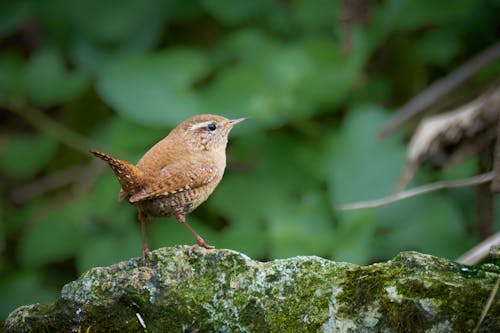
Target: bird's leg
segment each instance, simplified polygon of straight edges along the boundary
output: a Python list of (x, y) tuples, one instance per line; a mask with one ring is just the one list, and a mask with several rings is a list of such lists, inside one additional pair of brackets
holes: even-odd
[(147, 244), (146, 237), (146, 225), (147, 217), (145, 213), (141, 210), (139, 210), (138, 218), (140, 222), (141, 226), (142, 240), (142, 255), (143, 259), (146, 259), (148, 255), (149, 251)]
[(199, 246), (208, 249), (213, 249), (214, 247), (215, 246), (208, 245), (204, 240), (189, 224), (186, 220), (185, 215), (183, 214), (177, 214), (175, 217), (178, 222), (180, 222), (186, 226), (186, 227), (192, 234), (196, 239), (197, 243), (189, 248), (189, 253), (191, 254), (194, 248)]

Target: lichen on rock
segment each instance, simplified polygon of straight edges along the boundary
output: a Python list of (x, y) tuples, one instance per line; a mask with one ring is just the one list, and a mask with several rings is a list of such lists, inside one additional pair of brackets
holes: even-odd
[[(499, 266), (491, 265), (468, 267), (439, 258), (414, 252), (403, 252), (390, 261), (366, 266), (335, 262), (317, 257), (299, 257), (262, 263), (230, 250), (197, 250), (190, 256), (185, 246), (154, 250), (146, 261), (136, 258), (107, 267), (97, 267), (83, 274), (79, 279), (64, 286), (58, 300), (51, 304), (37, 304), (20, 307), (10, 314), (5, 323), (4, 332), (62, 331), (69, 332), (85, 331), (90, 327), (90, 332), (225, 332), (443, 332), (469, 331), (475, 326), (500, 270)], [(497, 297), (481, 327), (488, 332), (500, 331), (500, 302)]]

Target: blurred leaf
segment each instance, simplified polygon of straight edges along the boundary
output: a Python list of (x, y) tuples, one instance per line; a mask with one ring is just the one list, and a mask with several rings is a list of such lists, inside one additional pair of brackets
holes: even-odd
[[(209, 200), (208, 204), (213, 212), (224, 217), (229, 223), (223, 234), (223, 244), (259, 257), (271, 256), (272, 258), (303, 254), (328, 254), (333, 251), (334, 235), (333, 221), (334, 217), (329, 208), (327, 199), (324, 193), (318, 193), (321, 181), (317, 174), (320, 158), (315, 150), (301, 139), (279, 132), (272, 135), (262, 136), (249, 141), (243, 137), (233, 148), (245, 149), (245, 155), (250, 156), (251, 171), (237, 174), (228, 172), (216, 191)], [(254, 246), (256, 241), (260, 246)]]
[(440, 26), (439, 30), (451, 23), (455, 32), (457, 29), (457, 21), (462, 19), (471, 20), (466, 16), (471, 15), (474, 6), (483, 3), (472, 0), (460, 0), (456, 1), (448, 0), (437, 2), (430, 0), (417, 1), (407, 0), (390, 0), (374, 4), (372, 19), (366, 30), (367, 38), (371, 49), (376, 50), (378, 46), (386, 42), (389, 36), (401, 31), (413, 31), (431, 26)]
[[(475, 209), (476, 211), (475, 202), (476, 188), (470, 187), (471, 188), (453, 189), (447, 191), (437, 192), (446, 196), (454, 205), (459, 211), (465, 225), (469, 225), (473, 222), (466, 223), (473, 216), (475, 216)], [(426, 181), (427, 182), (435, 181), (436, 179), (443, 180), (454, 180), (467, 178), (476, 175), (478, 171), (478, 163), (477, 158), (469, 158), (456, 164), (444, 171), (434, 174), (432, 178)], [(464, 236), (470, 233), (468, 228), (463, 230)], [(463, 250), (464, 252), (467, 245), (465, 242)], [(423, 174), (424, 177), (429, 175)]]
[(305, 50), (299, 45), (283, 47), (280, 52), (272, 55), (262, 63), (263, 80), (269, 83), (269, 88), (275, 100), (276, 108), (276, 114), (280, 119), (285, 120), (289, 119), (295, 116), (306, 117), (311, 115), (316, 109), (316, 101), (309, 100), (303, 96), (302, 92), (304, 88), (304, 84), (314, 70), (314, 65)]
[(0, 6), (0, 39), (3, 39), (8, 36), (15, 32), (24, 22), (27, 18), (29, 10), (27, 5), (25, 2), (17, 1), (9, 1), (7, 2), (3, 2)]
[(111, 235), (109, 234), (95, 235), (84, 242), (80, 251), (78, 251), (77, 258), (77, 264), (78, 272), (81, 274), (93, 267), (107, 266), (122, 261), (128, 260), (131, 258), (141, 256), (142, 252), (141, 238), (140, 233), (134, 232), (120, 234), (119, 235), (115, 234)]
[(57, 295), (55, 290), (52, 290), (44, 286), (40, 272), (26, 270), (2, 276), (0, 283), (0, 318), (6, 318), (9, 313), (19, 306), (34, 303), (45, 303), (55, 301)]
[(82, 72), (95, 74), (99, 73), (106, 64), (116, 58), (123, 57), (127, 55), (143, 54), (144, 52), (152, 50), (158, 43), (163, 31), (163, 21), (153, 19), (147, 21), (136, 31), (132, 34), (127, 36), (116, 48), (110, 48), (107, 44), (102, 45), (95, 42), (89, 38), (82, 36), (74, 41), (71, 51), (71, 55), (73, 60), (77, 66)]
[(165, 19), (165, 2), (154, 0), (137, 0), (121, 1), (115, 0), (103, 2), (97, 0), (77, 1), (72, 0), (70, 4), (72, 20), (76, 25), (80, 29), (90, 37), (100, 42), (117, 42), (122, 40), (133, 34), (138, 30), (151, 24), (155, 24)]
[(214, 113), (223, 115), (229, 118), (241, 116), (247, 116), (254, 117), (268, 124), (272, 124), (279, 120), (277, 116), (277, 111), (279, 106), (271, 87), (270, 83), (266, 82), (260, 73), (259, 69), (255, 66), (239, 66), (222, 72), (215, 83), (208, 89), (206, 97), (206, 108), (208, 113)]
[(114, 58), (122, 55), (122, 50), (118, 51), (115, 49), (106, 47), (95, 43), (87, 38), (81, 37), (73, 41), (70, 55), (72, 60), (75, 64), (82, 72), (89, 73), (96, 75), (108, 61), (110, 61)]
[(476, 2), (475, 0), (449, 0), (437, 2), (430, 0), (413, 1), (411, 0), (392, 0), (384, 2), (380, 13), (383, 13), (383, 19), (391, 28), (415, 29), (426, 24), (436, 24), (449, 22), (465, 15), (470, 11)]
[(310, 100), (314, 103), (313, 107), (317, 108), (325, 105), (332, 106), (338, 105), (345, 97), (356, 81), (364, 64), (368, 55), (368, 51), (364, 36), (359, 29), (355, 29), (352, 34), (352, 45), (349, 54), (342, 54), (340, 45), (328, 38), (311, 38), (302, 42), (301, 46), (311, 60), (313, 67), (306, 79), (301, 84), (301, 88), (298, 92), (303, 99)]
[(44, 48), (39, 51), (33, 56), (25, 67), (24, 80), (24, 87), (27, 97), (35, 103), (47, 106), (64, 102), (75, 98), (82, 94), (87, 88), (89, 84), (89, 79), (86, 75), (74, 72), (68, 72), (65, 68), (64, 61), (59, 51), (54, 48)]
[(232, 64), (236, 61), (237, 64), (255, 64), (260, 62), (273, 54), (278, 53), (281, 45), (279, 40), (261, 30), (255, 28), (253, 29), (243, 29), (232, 32), (224, 36), (212, 53), (219, 62)]
[[(80, 230), (84, 230), (88, 237), (92, 238), (106, 235), (114, 237), (121, 237), (125, 234), (129, 234), (133, 230), (137, 230), (137, 209), (125, 200), (118, 202), (118, 195), (120, 188), (119, 184), (110, 168), (103, 176), (99, 178), (92, 190), (90, 195), (80, 202), (81, 209), (87, 213), (89, 221), (79, 226)], [(85, 247), (86, 241), (81, 245)]]
[[(110, 61), (127, 55), (142, 54), (152, 50), (160, 41), (168, 21), (166, 16), (171, 14), (172, 2), (168, 1), (151, 0), (139, 1), (132, 0), (124, 3), (116, 4), (112, 1), (103, 5), (97, 1), (79, 2), (71, 7), (70, 11), (76, 11), (73, 15), (77, 17), (78, 27), (84, 32), (75, 37), (72, 44), (71, 55), (78, 68), (85, 72), (96, 74)], [(109, 15), (107, 5), (113, 8), (113, 15)], [(92, 11), (93, 15), (85, 15), (85, 11)], [(83, 13), (79, 8), (83, 6)], [(120, 8), (117, 14), (116, 7)], [(95, 11), (98, 17), (96, 22)], [(111, 43), (115, 47), (110, 47)]]
[(89, 212), (96, 215), (107, 216), (111, 219), (116, 218), (117, 211), (129, 210), (127, 211), (129, 212), (133, 211), (126, 209), (129, 205), (126, 201), (122, 202), (118, 202), (118, 194), (120, 189), (120, 185), (110, 167), (108, 168), (96, 182), (93, 187), (90, 194), (82, 203)]
[(341, 1), (303, 0), (290, 2), (291, 12), (295, 22), (304, 30), (310, 32), (314, 31), (319, 32), (323, 29), (333, 30), (338, 26), (337, 23), (340, 16), (340, 11)]
[(362, 210), (360, 211), (346, 212), (342, 214), (340, 225), (335, 235), (333, 247), (335, 249), (332, 251), (334, 260), (355, 263), (360, 265), (367, 264), (373, 259), (374, 254), (373, 247), (377, 246), (375, 234), (375, 216), (370, 210)]
[(310, 66), (306, 55), (302, 50), (293, 46), (287, 47), (274, 40), (260, 31), (254, 30), (242, 30), (228, 36), (215, 51), (215, 58), (219, 57), (221, 62), (233, 62), (237, 58), (237, 63), (223, 68), (217, 76), (216, 80), (205, 90), (205, 107), (208, 113), (221, 114), (231, 118), (243, 115), (251, 117), (264, 124), (274, 126), (287, 121), (302, 105), (296, 93), (300, 89), (302, 81)]
[(381, 74), (373, 74), (366, 78), (360, 85), (356, 85), (355, 89), (352, 93), (349, 98), (352, 107), (356, 107), (361, 105), (365, 105), (377, 101), (387, 100), (391, 93), (392, 86), (390, 85), (391, 81), (390, 80), (385, 73)]
[(334, 248), (335, 240), (335, 234), (333, 226), (333, 219), (328, 209), (327, 200), (317, 193), (311, 192), (302, 193), (298, 199), (288, 197), (274, 198), (273, 204), (268, 213), (269, 225), (268, 223), (269, 236), (271, 244), (271, 258), (283, 258), (300, 255), (323, 255), (330, 254)]
[(383, 256), (391, 256), (402, 250), (415, 250), (448, 258), (452, 260), (473, 246), (474, 239), (466, 234), (465, 224), (457, 206), (452, 204), (449, 200), (439, 194), (429, 194), (389, 206), (378, 212), (380, 217), (379, 221), (392, 221), (392, 228), (386, 229), (384, 234), (379, 238), (375, 247), (379, 249), (384, 249), (389, 252), (383, 252)]
[(386, 139), (377, 138), (378, 132), (390, 117), (379, 108), (371, 106), (367, 106), (349, 112), (341, 130), (337, 138), (333, 137), (328, 155), (330, 160), (325, 163), (326, 168), (330, 171), (329, 187), (331, 192), (333, 201), (339, 203), (345, 203), (357, 201), (374, 199), (388, 195), (393, 191), (405, 160), (406, 153), (404, 147), (393, 137)]
[[(228, 171), (220, 185), (211, 197), (209, 202), (214, 211), (223, 215), (230, 220), (237, 220), (242, 216), (253, 219), (253, 224), (260, 225), (258, 221), (267, 217), (272, 211), (276, 210), (275, 206), (287, 197), (298, 196), (312, 188), (316, 189), (322, 179), (317, 173), (322, 159), (310, 145), (299, 137), (289, 136), (281, 132), (258, 136), (252, 140), (242, 137), (230, 150), (245, 150), (245, 154), (249, 160), (247, 164), (248, 171), (236, 173)], [(231, 169), (233, 166), (230, 161), (227, 169)], [(254, 209), (259, 206), (259, 210)]]
[(293, 193), (301, 193), (305, 192), (310, 188), (316, 188), (319, 183), (323, 181), (323, 176), (321, 175), (323, 158), (320, 151), (316, 145), (317, 141), (308, 142), (298, 135), (292, 137), (280, 131), (267, 136), (258, 138), (247, 143), (255, 145), (254, 154), (258, 154), (262, 157), (256, 161), (255, 170), (256, 175), (269, 185), (275, 185), (281, 189)]
[(266, 252), (269, 248), (270, 240), (262, 221), (256, 219), (252, 216), (239, 215), (237, 221), (233, 220), (230, 221), (230, 225), (222, 231), (217, 239), (217, 247), (231, 249), (244, 253), (253, 258), (265, 257), (267, 254)]
[(456, 34), (456, 31), (449, 29), (439, 29), (428, 34), (419, 40), (415, 46), (417, 54), (427, 63), (434, 65), (445, 66), (449, 64), (457, 55), (461, 48), (461, 43), (460, 36)]
[(69, 41), (72, 35), (74, 24), (70, 21), (68, 13), (70, 2), (65, 0), (26, 1), (24, 0), (15, 2), (24, 3), (28, 9), (29, 14), (22, 28), (18, 33), (19, 42), (23, 43), (22, 40), (27, 42), (26, 46), (32, 51), (40, 49), (50, 45), (50, 47), (62, 46)]
[[(4, 253), (6, 240), (6, 236), (7, 232), (6, 231), (5, 214), (5, 210), (3, 201), (4, 200), (0, 201), (0, 252)], [(0, 258), (0, 276), (2, 275), (4, 263), (2, 258)], [(3, 197), (3, 193), (4, 191), (1, 185), (0, 188), (0, 193)]]
[(269, 126), (276, 126), (285, 122), (290, 118), (310, 116), (314, 112), (321, 111), (324, 105), (336, 105), (344, 99), (354, 83), (365, 60), (366, 55), (366, 46), (360, 33), (354, 34), (352, 55), (342, 55), (339, 46), (329, 39), (323, 38), (305, 40), (294, 44), (280, 44), (259, 32), (250, 30), (245, 30), (232, 35), (220, 46), (226, 52), (237, 57), (240, 62), (221, 71), (216, 80), (206, 91), (206, 107), (209, 113), (220, 113), (231, 117), (242, 114), (251, 116)]
[(477, 174), (478, 168), (477, 169), (478, 163), (478, 157), (470, 157), (451, 166), (444, 171), (440, 172), (439, 178), (443, 180), (454, 180), (458, 179), (471, 177)]
[(125, 201), (118, 202), (118, 194), (120, 187), (110, 168), (109, 171), (99, 178), (92, 190), (91, 195), (85, 198), (80, 204), (81, 209), (85, 212), (86, 220), (79, 223), (78, 228), (82, 235), (75, 252), (78, 271), (83, 272), (92, 267), (109, 265), (115, 262), (124, 260), (141, 255), (141, 242), (140, 229), (137, 220), (137, 209)]
[[(106, 143), (106, 146), (111, 147), (115, 150), (121, 153), (134, 152), (140, 152), (141, 156), (150, 147), (168, 134), (168, 130), (164, 129), (153, 129), (149, 127), (146, 127), (117, 116), (113, 116), (109, 120), (99, 125), (95, 131), (93, 137), (98, 142)], [(129, 156), (116, 156), (118, 158), (125, 159)]]
[[(238, 177), (234, 175), (227, 174), (217, 189), (212, 195), (207, 203), (214, 212), (225, 217), (231, 224), (238, 224), (249, 223), (259, 227), (259, 220), (263, 220), (269, 209), (268, 206), (273, 204), (273, 198), (267, 190), (272, 190), (260, 179), (256, 177), (251, 177), (251, 181), (246, 177)], [(266, 193), (266, 198), (261, 194)], [(258, 211), (254, 207), (259, 207)]]
[(14, 205), (8, 201), (7, 193), (4, 193), (4, 200), (5, 204), (4, 209), (4, 218), (2, 226), (7, 237), (11, 237), (15, 235), (19, 235), (22, 231), (26, 229), (30, 223), (30, 220), (34, 211), (40, 208), (45, 203), (40, 200), (34, 200), (26, 203), (22, 205), (22, 209), (19, 209), (19, 207)]
[(21, 57), (18, 53), (14, 52), (4, 52), (0, 54), (0, 104), (7, 104), (12, 98), (20, 93), (22, 89), (22, 75), (23, 65)]
[(287, 194), (279, 188), (273, 188), (274, 183), (267, 182), (255, 174), (239, 175), (227, 174), (217, 189), (207, 202), (207, 204), (213, 212), (222, 217), (230, 224), (223, 230), (221, 242), (221, 246), (227, 247), (239, 251), (243, 251), (255, 257), (268, 257), (271, 249), (271, 235), (268, 229), (269, 223), (269, 217), (273, 210), (279, 210), (278, 205), (280, 201), (280, 197)]
[(203, 6), (201, 1), (180, 1), (177, 0), (173, 1), (163, 1), (164, 5), (167, 7), (168, 17), (177, 22), (189, 22), (196, 21), (200, 16), (204, 15), (203, 10)]
[(19, 241), (19, 247), (18, 258), (23, 267), (34, 267), (66, 259), (74, 255), (76, 251), (85, 240), (86, 235), (81, 232), (85, 227), (88, 214), (84, 206), (77, 202), (71, 205), (53, 212), (39, 219), (33, 220), (31, 225), (21, 237)]
[[(381, 257), (390, 257), (403, 249), (412, 249), (453, 259), (472, 246), (472, 237), (468, 236), (463, 216), (473, 216), (474, 209), (473, 200), (473, 187), (463, 189), (453, 189), (423, 195), (371, 210), (377, 217), (377, 226), (381, 237), (377, 240), (381, 243), (376, 246)], [(457, 179), (469, 177), (474, 174), (477, 166), (472, 159), (456, 165), (441, 176), (420, 173), (420, 179), (414, 180), (415, 184), (429, 183), (439, 179)], [(393, 238), (392, 234), (396, 234), (397, 239)], [(446, 246), (449, 251), (444, 250)], [(413, 185), (408, 188), (417, 186)], [(454, 204), (450, 204), (453, 200)]]
[(249, 1), (214, 0), (203, 0), (202, 3), (207, 11), (212, 15), (217, 18), (217, 20), (227, 25), (235, 25), (243, 23), (251, 19), (259, 18), (259, 15), (264, 14), (268, 10), (272, 10), (274, 6), (274, 1), (259, 0)]
[(49, 160), (53, 157), (57, 147), (57, 142), (50, 136), (43, 134), (27, 135), (29, 134), (15, 134), (8, 137), (6, 141), (0, 148), (0, 169), (11, 177), (25, 177), (32, 176), (44, 167)]
[(151, 126), (174, 126), (186, 118), (200, 112), (201, 108), (198, 95), (192, 90), (191, 85), (206, 74), (209, 69), (209, 64), (205, 56), (201, 53), (191, 49), (172, 49), (168, 51), (146, 56), (131, 56), (114, 61), (102, 71), (98, 79), (98, 90), (102, 97), (109, 103), (123, 116), (140, 124)]

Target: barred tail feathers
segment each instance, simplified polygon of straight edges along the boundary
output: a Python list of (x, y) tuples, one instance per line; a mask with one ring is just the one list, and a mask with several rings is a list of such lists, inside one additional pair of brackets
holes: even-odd
[(120, 193), (120, 197), (122, 200), (124, 196), (122, 193), (123, 191), (130, 196), (138, 192), (142, 189), (142, 185), (144, 177), (143, 172), (135, 166), (128, 162), (114, 158), (104, 153), (96, 151), (89, 151), (94, 155), (99, 158), (108, 163), (111, 168), (115, 174), (119, 182), (122, 187), (122, 191)]

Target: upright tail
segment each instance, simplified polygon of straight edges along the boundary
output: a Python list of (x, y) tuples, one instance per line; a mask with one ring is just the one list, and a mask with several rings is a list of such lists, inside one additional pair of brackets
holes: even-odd
[(94, 155), (108, 163), (115, 174), (122, 188), (125, 193), (120, 192), (120, 197), (121, 199), (126, 196), (130, 196), (140, 191), (143, 187), (144, 175), (142, 171), (135, 166), (125, 161), (114, 158), (104, 153), (96, 151), (89, 151)]

